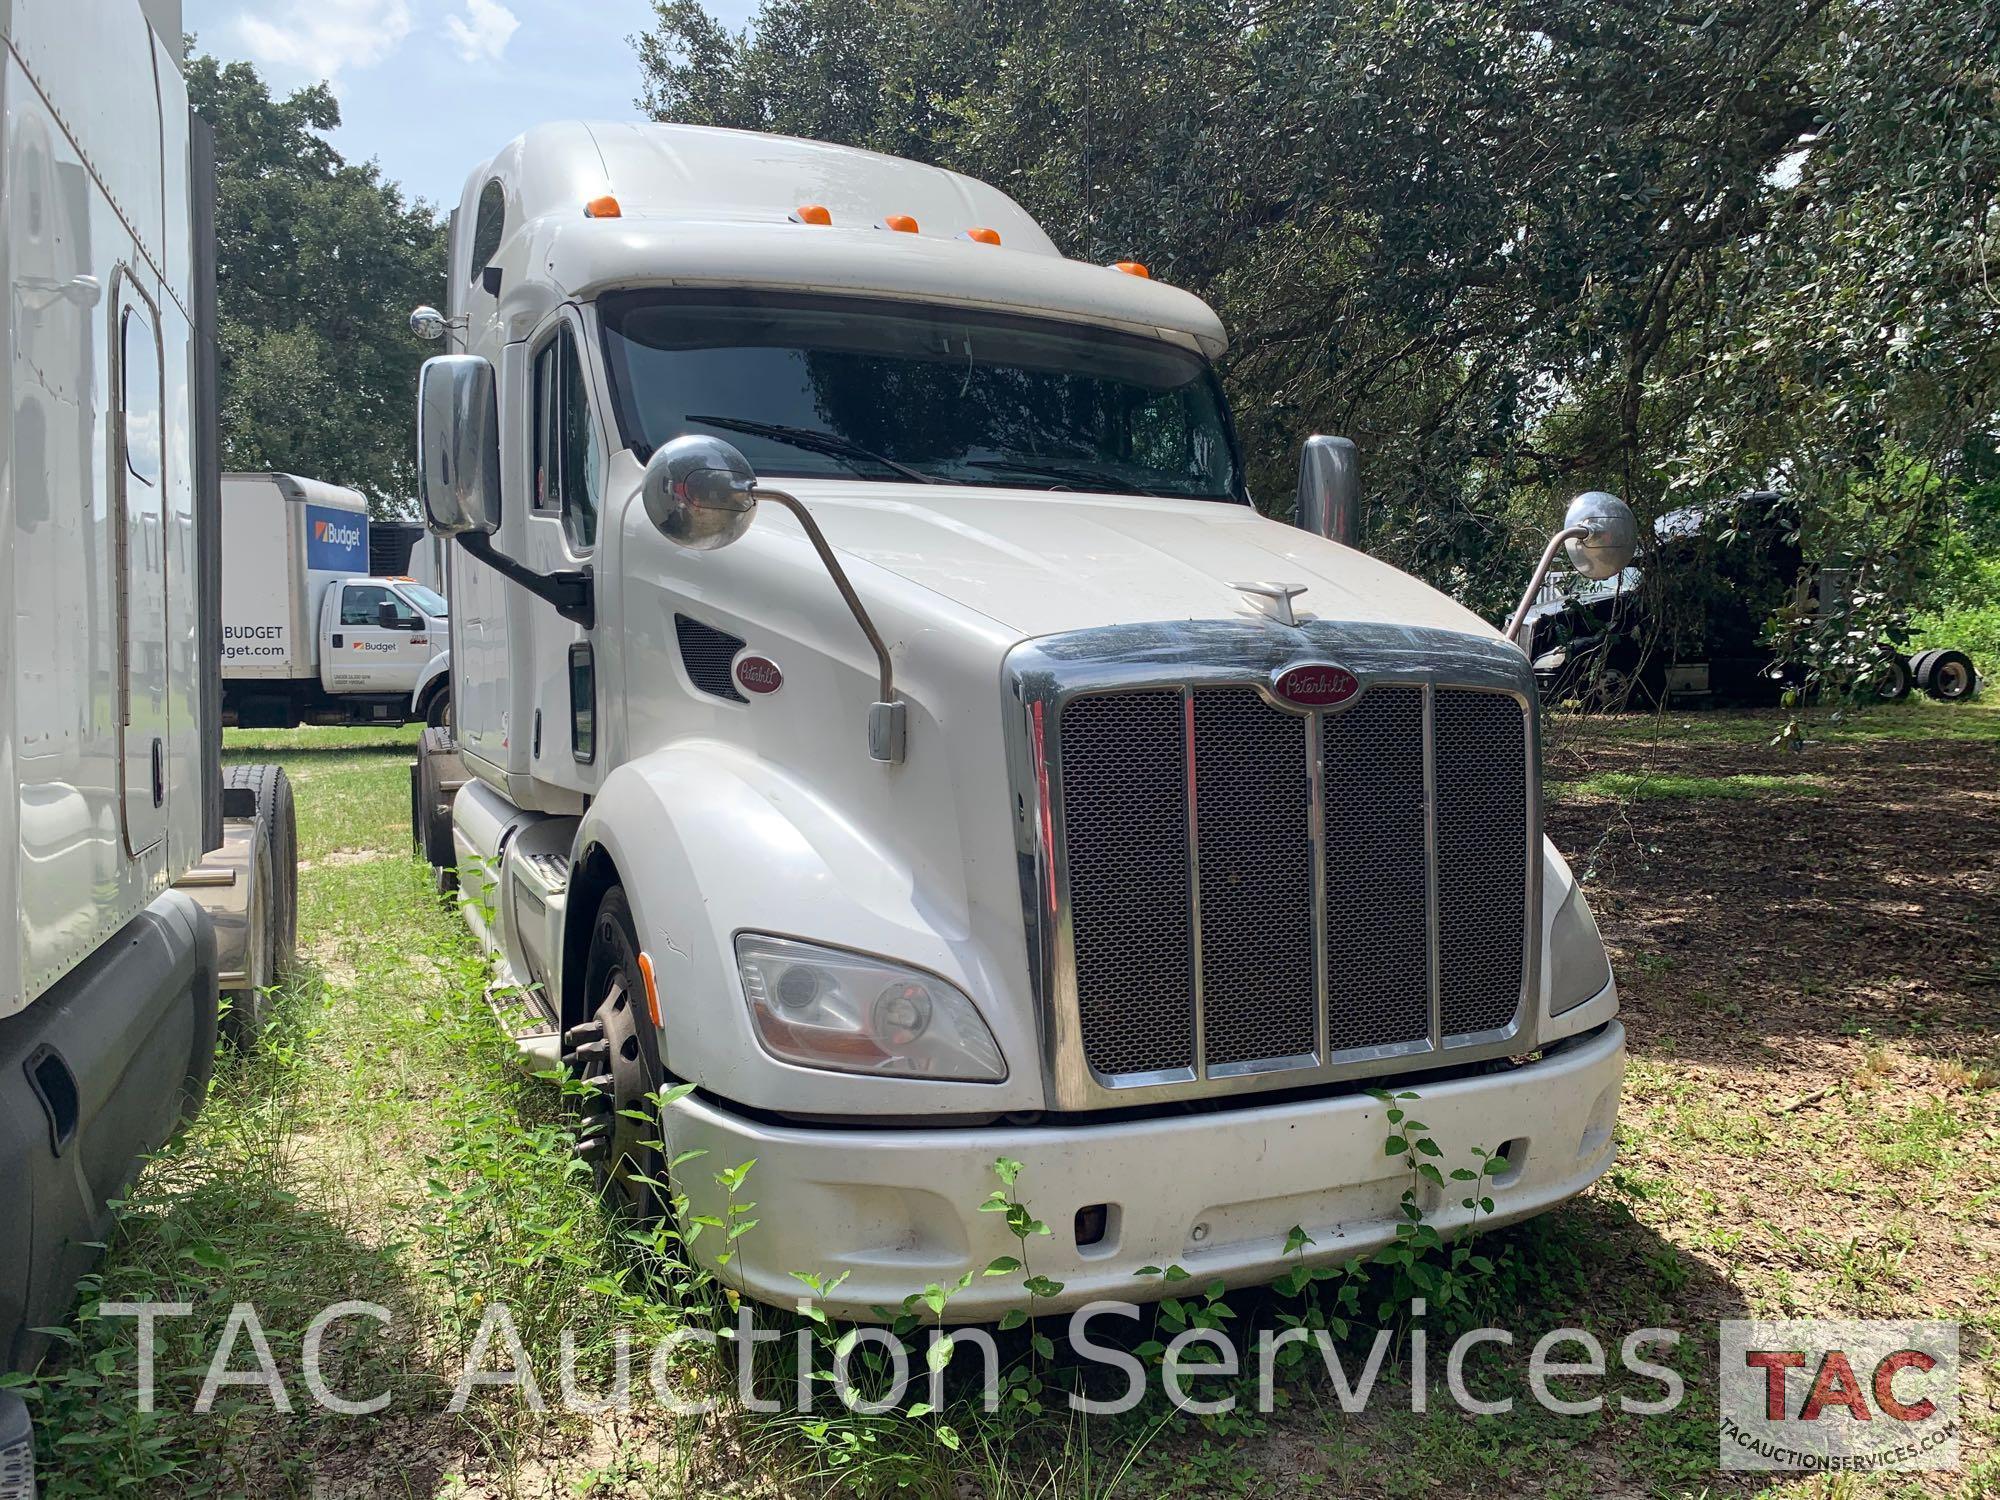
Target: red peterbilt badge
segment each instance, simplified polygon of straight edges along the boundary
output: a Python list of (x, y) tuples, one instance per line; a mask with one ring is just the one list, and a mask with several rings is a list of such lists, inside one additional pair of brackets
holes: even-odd
[(1321, 708), (1337, 706), (1351, 700), (1360, 690), (1360, 683), (1352, 673), (1343, 668), (1328, 664), (1306, 664), (1289, 668), (1275, 678), (1272, 690), (1276, 696), (1286, 702), (1300, 707)]
[(749, 693), (764, 695), (775, 693), (783, 686), (782, 672), (776, 663), (761, 655), (746, 655), (736, 661), (732, 675), (739, 686)]

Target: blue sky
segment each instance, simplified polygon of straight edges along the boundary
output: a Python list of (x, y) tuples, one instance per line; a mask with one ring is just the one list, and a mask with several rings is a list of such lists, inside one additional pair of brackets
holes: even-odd
[[(531, 123), (560, 118), (636, 118), (640, 82), (636, 58), (625, 38), (649, 25), (653, 12), (649, 0), (590, 0), (569, 5), (550, 0), (185, 0), (185, 28), (196, 34), (199, 48), (228, 60), (248, 59), (279, 93), (318, 80), (330, 81), (341, 103), (343, 123), (333, 142), (349, 159), (379, 161), (386, 175), (445, 210), (456, 205), (467, 172)], [(744, 26), (757, 0), (708, 0), (707, 9), (732, 30)]]

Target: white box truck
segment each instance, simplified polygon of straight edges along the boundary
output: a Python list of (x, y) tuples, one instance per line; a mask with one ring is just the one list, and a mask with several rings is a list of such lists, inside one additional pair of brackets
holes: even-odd
[[(421, 841), (457, 863), (469, 917), (540, 1012), (521, 1026), (523, 1048), (563, 1060), (596, 1091), (580, 1146), (611, 1193), (644, 1200), (655, 1130), (629, 1116), (670, 1079), (694, 1084), (661, 1121), (669, 1151), (707, 1153), (676, 1182), (698, 1215), (723, 1212), (714, 1169), (752, 1160), (759, 1221), (727, 1273), (753, 1297), (789, 1306), (804, 1272), (839, 1279), (825, 1310), (849, 1317), (980, 1270), (1015, 1245), (985, 1201), (1003, 1156), (1053, 1240), (1036, 1242), (1034, 1270), (1063, 1285), (1042, 1307), (1161, 1295), (1148, 1263), (1239, 1286), (1279, 1275), (1294, 1225), (1313, 1236), (1308, 1262), (1355, 1257), (1394, 1238), (1405, 1174), (1372, 1088), (1414, 1088), (1439, 1142), (1502, 1152), (1489, 1225), (1541, 1212), (1587, 1187), (1609, 1164), (1626, 1051), (1608, 959), (1570, 869), (1542, 835), (1535, 681), (1519, 647), (1450, 599), (1343, 542), (1257, 513), (1215, 366), (1227, 340), (1211, 309), (1132, 265), (1079, 264), (995, 188), (936, 168), (813, 142), (684, 126), (568, 123), (535, 128), (471, 173), (453, 224), (447, 304), (411, 315), (416, 332), (450, 341), (422, 373), (418, 429), (427, 517), (450, 536), (456, 757), (435, 737), (416, 766)], [(1351, 444), (1309, 442), (1300, 516), (1351, 541)], [(1026, 1301), (1020, 1277), (973, 1275), (950, 1315), (985, 1319)], [(1561, 534), (1593, 569), (1617, 549), (1602, 503)], [(1466, 1215), (1442, 1194), (1426, 1206), (1447, 1232)]]
[[(188, 113), (177, 6), (128, 0), (15, 0), (0, 7), (0, 275), (6, 278), (0, 406), (0, 914), (0, 1242), (0, 1370), (32, 1369), (110, 1225), (112, 1208), (143, 1160), (200, 1104), (211, 1072), (222, 991), (244, 1021), (285, 966), (294, 941), (296, 856), (289, 789), (276, 767), (221, 767), (219, 513), (213, 240), (214, 176), (208, 134)], [(0, 1497), (33, 1495), (34, 1482), (17, 1395), (0, 1392)]]
[(448, 606), (442, 593), (409, 576), (370, 576), (370, 525), (366, 498), (353, 490), (284, 473), (231, 473), (223, 476), (223, 707), (225, 722), (248, 727), (296, 727), (302, 723), (401, 723), (413, 718), (440, 725), (449, 718)]

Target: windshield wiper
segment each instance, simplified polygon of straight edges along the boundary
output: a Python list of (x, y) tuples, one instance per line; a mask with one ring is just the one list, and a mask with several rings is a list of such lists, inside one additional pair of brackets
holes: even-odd
[(1117, 492), (1160, 498), (1156, 492), (1102, 470), (1001, 459), (987, 460), (966, 458), (960, 462), (991, 471), (1006, 471), (1062, 481), (1067, 484), (1081, 484), (1094, 488), (1107, 487)]
[(685, 420), (762, 437), (835, 458), (876, 463), (914, 482), (929, 484), (946, 483), (942, 477), (919, 470), (878, 453), (839, 435), (819, 430), (729, 417), (690, 415)]

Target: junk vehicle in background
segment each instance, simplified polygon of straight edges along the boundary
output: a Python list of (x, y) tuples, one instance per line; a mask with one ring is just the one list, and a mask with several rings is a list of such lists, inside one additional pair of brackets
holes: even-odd
[[(1842, 567), (1809, 563), (1799, 542), (1801, 520), (1796, 503), (1777, 492), (1757, 490), (1715, 506), (1682, 508), (1660, 517), (1638, 563), (1605, 580), (1555, 574), (1527, 614), (1527, 648), (1544, 701), (1601, 709), (1650, 709), (1667, 703), (1772, 704), (1804, 685), (1804, 672), (1771, 644), (1772, 623), (1790, 611), (1808, 616), (1843, 607), (1853, 576)], [(1909, 654), (1887, 639), (1875, 649), (1879, 664), (1864, 675), (1864, 685), (1883, 701), (1901, 701), (1914, 686), (1945, 702), (1972, 697), (1980, 681), (1969, 654), (1951, 647)]]

